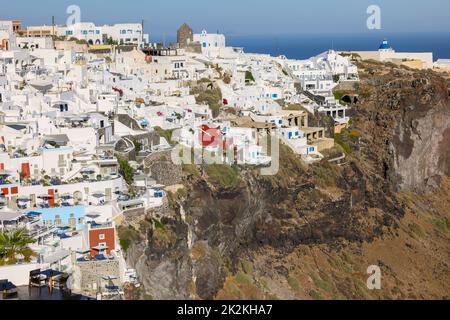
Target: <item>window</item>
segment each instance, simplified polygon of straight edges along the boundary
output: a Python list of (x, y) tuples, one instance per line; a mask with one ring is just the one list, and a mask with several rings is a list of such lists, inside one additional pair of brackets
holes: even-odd
[(100, 243), (99, 242), (99, 247), (103, 247), (103, 248), (107, 247), (107, 244), (104, 242)]
[(105, 234), (99, 234), (99, 240), (105, 240)]

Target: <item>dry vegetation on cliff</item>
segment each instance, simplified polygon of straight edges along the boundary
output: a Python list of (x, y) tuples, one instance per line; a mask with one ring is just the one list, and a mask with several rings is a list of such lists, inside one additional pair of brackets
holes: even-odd
[[(128, 261), (137, 268), (147, 293), (155, 298), (248, 299), (308, 299), (449, 298), (449, 240), (450, 198), (449, 159), (450, 141), (446, 134), (450, 129), (450, 107), (447, 86), (444, 80), (431, 71), (415, 71), (389, 64), (365, 62), (359, 64), (363, 79), (353, 93), (359, 93), (360, 101), (352, 110), (352, 126), (336, 139), (347, 154), (346, 165), (340, 167), (324, 161), (308, 167), (286, 147), (281, 146), (280, 172), (275, 176), (261, 177), (254, 169), (187, 166), (183, 168), (185, 191), (172, 199), (173, 204), (160, 212), (165, 232), (170, 232), (169, 242), (161, 242), (157, 232), (147, 232), (148, 246), (132, 246)], [(376, 264), (382, 269), (382, 291), (371, 291), (366, 288), (367, 266)]]

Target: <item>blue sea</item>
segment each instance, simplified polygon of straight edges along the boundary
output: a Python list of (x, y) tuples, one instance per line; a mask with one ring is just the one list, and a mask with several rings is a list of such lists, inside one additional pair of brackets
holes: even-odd
[[(352, 50), (356, 51), (377, 50), (381, 42), (386, 38), (394, 49), (399, 52), (434, 52), (434, 60), (447, 58), (450, 59), (450, 32), (434, 33), (386, 33), (379, 31), (355, 34), (310, 34), (288, 35), (263, 35), (259, 36), (251, 35), (226, 35), (227, 46), (243, 47), (245, 52), (252, 53), (264, 53), (274, 55), (272, 56), (284, 55), (292, 59), (306, 59), (332, 48), (336, 50)], [(173, 37), (166, 37), (166, 44), (177, 40)], [(151, 41), (162, 41), (162, 37), (152, 37)]]

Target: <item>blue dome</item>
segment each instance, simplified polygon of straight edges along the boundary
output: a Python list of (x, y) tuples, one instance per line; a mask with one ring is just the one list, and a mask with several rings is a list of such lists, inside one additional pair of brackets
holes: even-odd
[(392, 49), (392, 48), (389, 44), (387, 40), (384, 40), (380, 46), (379, 49)]

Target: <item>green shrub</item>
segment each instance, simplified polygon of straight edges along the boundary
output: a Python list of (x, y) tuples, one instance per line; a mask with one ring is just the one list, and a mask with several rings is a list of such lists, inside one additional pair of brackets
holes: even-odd
[(127, 183), (130, 185), (132, 185), (134, 180), (134, 169), (130, 166), (128, 161), (124, 159), (123, 160), (119, 160), (119, 172)]
[(183, 164), (182, 166), (182, 170), (187, 173), (194, 176), (195, 177), (200, 177), (200, 173), (196, 165), (192, 164)]
[(215, 164), (211, 165), (208, 165), (204, 168), (208, 176), (208, 180), (212, 183), (219, 186), (226, 188), (230, 188), (234, 187), (238, 185), (240, 181), (239, 175), (239, 171), (236, 166), (222, 165)]
[(346, 94), (346, 92), (342, 91), (337, 91), (333, 92), (333, 93), (336, 100), (341, 100)]
[(165, 130), (158, 126), (154, 128), (155, 132), (161, 137), (165, 138), (167, 142), (171, 145), (175, 144), (174, 143), (172, 140), (173, 130)]
[(445, 218), (443, 219), (438, 219), (434, 221), (434, 223), (439, 230), (444, 233), (450, 233), (450, 220), (449, 218)]
[(255, 80), (251, 71), (246, 71), (245, 76), (245, 81), (248, 82), (255, 82)]
[(201, 90), (197, 88), (192, 89), (192, 93), (196, 95), (196, 102), (199, 104), (207, 104), (212, 111), (213, 115), (213, 117), (217, 117), (219, 114), (222, 101), (222, 93), (220, 89), (221, 88), (216, 88), (204, 90)]
[(289, 276), (287, 279), (288, 283), (293, 290), (297, 292), (301, 290), (301, 287), (299, 282), (296, 278)]
[(120, 245), (125, 252), (128, 250), (130, 245), (134, 242), (140, 239), (140, 237), (139, 233), (136, 229), (131, 226), (119, 226), (118, 229), (118, 233), (119, 241)]
[(350, 154), (352, 150), (349, 142), (344, 140), (343, 138), (343, 134), (336, 133), (334, 137), (335, 141), (336, 144), (340, 145), (346, 154)]
[(310, 296), (315, 300), (323, 300), (324, 298), (320, 293), (314, 290), (311, 290), (310, 292)]

